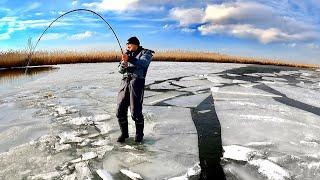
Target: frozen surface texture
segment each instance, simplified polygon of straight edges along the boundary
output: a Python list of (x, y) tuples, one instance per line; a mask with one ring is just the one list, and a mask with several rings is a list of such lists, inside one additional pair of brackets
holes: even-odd
[[(17, 77), (9, 82), (2, 80), (0, 86), (0, 179), (128, 179), (197, 179), (201, 176), (199, 160), (206, 149), (199, 150), (200, 131), (209, 129), (202, 126), (200, 121), (196, 123), (196, 116), (209, 121), (215, 118), (221, 127), (216, 135), (221, 136), (224, 153), (221, 163), (227, 179), (253, 180), (257, 179), (282, 180), (290, 179), (305, 180), (320, 179), (320, 71), (268, 66), (206, 63), (184, 63), (152, 62), (147, 75), (144, 103), (145, 129), (145, 138), (143, 144), (135, 144), (134, 139), (135, 129), (133, 120), (129, 119), (129, 138), (124, 145), (115, 142), (120, 132), (115, 114), (117, 92), (120, 84), (121, 75), (117, 73), (117, 63), (59, 65), (57, 69), (36, 75)], [(214, 104), (205, 104), (211, 98)], [(213, 108), (217, 117), (213, 117)]]

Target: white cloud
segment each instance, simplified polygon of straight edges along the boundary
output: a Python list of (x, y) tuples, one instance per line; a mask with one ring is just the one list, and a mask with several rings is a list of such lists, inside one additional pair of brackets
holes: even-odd
[[(2, 29), (6, 29), (6, 31), (2, 33), (0, 33), (0, 38), (1, 40), (10, 39), (12, 34), (12, 33), (30, 28), (34, 28), (32, 29), (38, 28), (43, 29), (48, 26), (51, 22), (51, 20), (40, 19), (36, 20), (21, 20), (17, 17), (12, 17), (8, 16), (6, 17), (0, 18), (0, 28)], [(70, 23), (61, 21), (63, 22), (57, 22), (53, 25), (56, 26), (65, 26), (70, 25)]]
[(316, 50), (320, 49), (320, 45), (315, 43), (309, 43), (305, 45), (307, 46), (306, 47), (310, 49), (318, 49)]
[(317, 37), (317, 34), (310, 32), (304, 32), (293, 34), (289, 34), (286, 32), (284, 32), (277, 28), (270, 28), (264, 29), (258, 28), (252, 25), (246, 24), (238, 24), (224, 25), (206, 24), (208, 25), (203, 25), (198, 28), (199, 31), (204, 35), (215, 34), (220, 33), (218, 34), (223, 34), (223, 33), (235, 36), (235, 37), (246, 38), (250, 38), (259, 40), (261, 43), (266, 44), (272, 42), (282, 42), (301, 41), (312, 40)]
[(10, 33), (6, 32), (4, 33), (0, 33), (0, 40), (5, 40), (10, 39)]
[(196, 29), (186, 28), (182, 28), (181, 31), (187, 33), (192, 33), (196, 31)]
[(28, 11), (36, 9), (40, 7), (42, 5), (38, 2), (37, 2), (30, 4), (28, 8), (24, 10)]
[(122, 11), (131, 10), (129, 9), (134, 10), (137, 8), (136, 5), (139, 0), (102, 0), (101, 2), (85, 3), (82, 4), (83, 6), (91, 8), (96, 8), (97, 10), (104, 11)]
[(42, 40), (55, 40), (60, 39), (66, 36), (66, 34), (64, 33), (49, 33), (45, 34), (42, 38)]
[(177, 28), (177, 26), (170, 24), (165, 24), (162, 28), (165, 30), (173, 30)]
[(73, 6), (77, 5), (78, 1), (77, 0), (73, 0), (72, 3)]
[(174, 19), (178, 20), (180, 24), (180, 26), (188, 26), (192, 24), (199, 23), (200, 23), (203, 21), (204, 13), (203, 9), (194, 8), (186, 9), (178, 8), (174, 8), (170, 10), (170, 16)]
[(87, 32), (75, 34), (69, 37), (68, 39), (71, 40), (81, 40), (86, 39), (92, 36), (93, 34), (93, 32), (89, 31), (85, 31)]
[(220, 4), (208, 4), (205, 9), (190, 8), (192, 9), (174, 8), (170, 10), (170, 17), (171, 17), (180, 23), (181, 29), (188, 28), (192, 25), (202, 24), (198, 28), (202, 35), (218, 34), (228, 34), (235, 37), (256, 39), (265, 44), (273, 42), (286, 42), (290, 43), (300, 41), (312, 41), (319, 38), (320, 34), (315, 25), (309, 22), (302, 21), (297, 18), (279, 13), (275, 7), (256, 2), (241, 1), (227, 2)]
[(297, 46), (297, 44), (295, 43), (290, 43), (288, 46), (293, 48)]

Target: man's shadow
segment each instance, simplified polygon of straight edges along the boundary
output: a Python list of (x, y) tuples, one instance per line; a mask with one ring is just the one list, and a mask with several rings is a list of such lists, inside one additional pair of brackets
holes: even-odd
[(199, 155), (201, 171), (200, 179), (208, 179), (222, 180), (226, 179), (222, 166), (220, 164), (220, 159), (223, 155), (223, 152), (221, 136), (221, 128), (220, 123), (215, 110), (213, 97), (210, 95), (195, 108), (191, 109), (192, 118), (197, 129), (198, 139)]

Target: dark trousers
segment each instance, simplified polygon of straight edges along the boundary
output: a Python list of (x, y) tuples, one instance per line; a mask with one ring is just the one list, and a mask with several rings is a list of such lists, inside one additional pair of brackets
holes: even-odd
[(119, 121), (119, 123), (127, 123), (128, 119), (127, 115), (128, 107), (130, 106), (131, 115), (136, 124), (143, 124), (144, 122), (144, 118), (142, 112), (142, 106), (143, 102), (144, 92), (145, 79), (128, 76), (129, 77), (124, 77), (121, 82), (120, 89), (118, 93), (117, 102), (117, 108), (116, 115)]

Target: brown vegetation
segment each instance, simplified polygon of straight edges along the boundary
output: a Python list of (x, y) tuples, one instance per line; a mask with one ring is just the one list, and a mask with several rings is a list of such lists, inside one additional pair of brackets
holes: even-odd
[[(153, 61), (166, 61), (189, 62), (207, 62), (230, 63), (257, 64), (266, 65), (274, 65), (283, 66), (298, 67), (307, 68), (318, 67), (317, 65), (292, 63), (282, 61), (278, 60), (274, 60), (258, 58), (242, 57), (231, 56), (222, 54), (209, 52), (201, 52), (179, 51), (161, 51), (155, 53)], [(82, 52), (68, 51), (54, 51), (46, 52), (42, 51), (40, 52), (36, 52), (32, 57), (30, 62), (30, 66), (45, 65), (65, 64), (76, 63), (86, 63), (109, 62), (117, 62), (120, 60), (121, 54), (115, 51), (107, 51), (109, 52), (101, 51)], [(0, 68), (21, 67), (26, 66), (28, 61), (28, 52), (24, 51), (9, 51), (5, 52), (0, 52)]]

